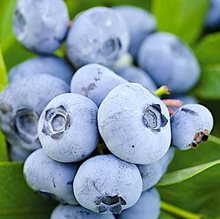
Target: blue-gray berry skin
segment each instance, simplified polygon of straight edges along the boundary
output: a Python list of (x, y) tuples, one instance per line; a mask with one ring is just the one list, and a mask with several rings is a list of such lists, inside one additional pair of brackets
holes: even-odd
[(139, 66), (149, 73), (149, 74), (158, 85), (166, 85), (174, 92), (180, 93), (181, 92), (185, 92), (192, 88), (197, 82), (199, 78), (200, 74), (200, 67), (196, 58), (190, 48), (178, 39), (175, 35), (168, 33), (164, 33), (155, 33), (146, 38), (140, 48), (138, 55), (138, 60)]
[(55, 97), (46, 107), (42, 113), (39, 120), (38, 129), (38, 133), (40, 141), (44, 150), (48, 156), (55, 160), (62, 162), (75, 162), (80, 161), (84, 159), (90, 155), (95, 149), (98, 143), (99, 139), (98, 129), (97, 124), (97, 114), (98, 108), (95, 103), (91, 100), (81, 95), (77, 94), (69, 93), (70, 94), (65, 94)]
[(71, 82), (71, 92), (80, 94), (89, 98), (92, 100), (99, 106), (108, 93), (115, 87), (120, 84), (125, 83), (127, 83), (127, 81), (119, 76), (109, 69), (99, 64), (89, 64), (80, 68), (74, 75)]
[(101, 214), (93, 212), (80, 206), (62, 205), (58, 205), (54, 210), (51, 215), (50, 219), (115, 219), (114, 215), (112, 214)]
[(145, 165), (138, 165), (138, 168), (141, 174), (143, 182), (143, 191), (149, 190), (151, 188), (157, 184), (161, 178), (165, 173), (166, 172), (169, 165), (173, 158), (175, 150), (174, 147), (170, 147), (166, 154), (159, 160), (153, 163)]
[(135, 58), (137, 54), (140, 47), (140, 46), (145, 38), (150, 34), (156, 30), (156, 21), (153, 15), (150, 13), (140, 8), (132, 6), (118, 6), (113, 8), (123, 17), (126, 22), (128, 29), (130, 37), (130, 42), (129, 51)]
[(119, 159), (112, 155), (100, 155), (91, 158), (84, 162), (80, 167), (77, 173), (73, 183), (75, 196), (80, 205), (92, 211), (100, 213), (110, 213), (119, 214), (123, 210), (128, 208), (135, 204), (138, 200), (141, 194), (142, 190), (142, 181), (140, 173), (136, 165), (128, 163)]
[(136, 204), (130, 208), (122, 212), (117, 218), (120, 219), (158, 219), (160, 214), (160, 197), (158, 192), (154, 187), (153, 189), (143, 192), (140, 198)]
[(98, 112), (98, 124), (100, 133), (107, 147), (113, 154), (121, 159), (132, 163), (141, 164), (148, 164), (156, 161), (163, 157), (169, 148), (171, 139), (170, 120), (168, 109), (162, 101), (147, 90), (146, 88), (139, 84), (135, 83), (127, 83), (118, 86), (111, 91), (103, 101), (100, 106)]
[(57, 200), (64, 204), (74, 205), (78, 204), (75, 198), (73, 191), (73, 180), (76, 174), (78, 166), (74, 164), (66, 164), (57, 162), (50, 158), (44, 153), (43, 149), (38, 149), (31, 154), (26, 160), (24, 164), (24, 168), (23, 171), (25, 179), (27, 183), (34, 191), (38, 191), (44, 195)]
[(74, 65), (78, 67), (91, 63), (97, 63), (109, 66), (111, 65), (127, 51), (129, 43), (129, 36), (125, 21), (112, 9), (105, 7), (95, 7), (87, 10), (81, 13), (76, 17), (70, 30), (67, 37), (67, 53), (69, 58)]
[(26, 160), (29, 155), (30, 155), (31, 151), (27, 150), (20, 146), (16, 145), (11, 145), (9, 151), (9, 156), (12, 161), (22, 161)]
[(9, 81), (10, 82), (29, 76), (32, 76), (42, 74), (48, 74), (59, 78), (66, 82), (68, 84), (70, 84), (73, 74), (73, 68), (69, 65), (65, 59), (54, 56), (40, 56), (35, 58), (31, 58), (23, 62), (11, 69), (8, 75)]
[(35, 76), (31, 77), (27, 77), (13, 82), (0, 94), (0, 125), (6, 136), (8, 141), (12, 145), (18, 145), (26, 149), (31, 151), (41, 147), (38, 139), (37, 130), (38, 120), (41, 113), (50, 100), (52, 100), (54, 97), (63, 93), (69, 92), (69, 86), (63, 81), (55, 77), (45, 74)]
[(149, 91), (153, 92), (155, 91), (157, 87), (153, 80), (151, 78), (148, 74), (148, 73), (141, 69), (137, 67), (133, 66), (125, 66), (127, 67), (115, 68), (114, 69), (114, 70), (118, 75), (127, 80), (130, 82), (140, 83), (141, 84), (146, 87)]
[(211, 0), (210, 8), (209, 8), (206, 19), (205, 24), (207, 28), (211, 30), (215, 30), (219, 28), (220, 26), (220, 0)]
[(172, 141), (172, 145), (179, 149), (184, 150), (197, 147), (201, 142), (207, 141), (209, 135), (213, 127), (213, 118), (211, 112), (205, 107), (199, 104), (187, 104), (179, 108), (171, 118)]
[(18, 41), (28, 49), (32, 51), (37, 53), (52, 54), (55, 50), (59, 48), (67, 32), (69, 19), (68, 12), (67, 8), (64, 1), (62, 0), (18, 0), (14, 14), (13, 23), (13, 27), (14, 33)]

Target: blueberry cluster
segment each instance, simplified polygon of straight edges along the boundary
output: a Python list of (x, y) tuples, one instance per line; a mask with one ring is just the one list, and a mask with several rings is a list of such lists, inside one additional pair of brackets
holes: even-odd
[[(30, 188), (60, 202), (59, 206), (52, 212), (51, 219), (78, 218), (99, 219), (155, 219), (159, 217), (160, 207), (160, 198), (155, 186), (167, 170), (176, 149), (184, 150), (197, 147), (200, 143), (207, 140), (213, 126), (213, 117), (207, 108), (197, 103), (195, 99), (189, 97), (184, 94), (195, 85), (200, 75), (200, 67), (191, 49), (174, 35), (169, 33), (156, 32), (156, 22), (154, 16), (139, 8), (128, 6), (120, 6), (112, 8), (96, 7), (81, 12), (71, 23), (64, 0), (18, 0), (14, 16), (14, 33), (21, 44), (39, 55), (14, 67), (9, 73), (10, 84), (0, 95), (0, 124), (10, 145), (11, 160), (25, 160), (24, 169), (24, 176)], [(167, 85), (174, 93), (173, 99), (160, 99), (155, 90), (162, 85)], [(66, 39), (67, 59), (56, 57), (54, 53)], [(173, 104), (181, 101), (188, 103), (182, 106)]]

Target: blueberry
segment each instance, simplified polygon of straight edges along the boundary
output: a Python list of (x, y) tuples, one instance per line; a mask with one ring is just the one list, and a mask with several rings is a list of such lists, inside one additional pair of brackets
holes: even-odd
[(170, 121), (168, 109), (160, 99), (149, 92), (146, 88), (139, 84), (135, 83), (126, 83), (118, 86), (111, 91), (103, 101), (98, 110), (98, 124), (100, 133), (108, 149), (116, 156), (128, 162), (139, 164), (147, 164), (155, 162), (165, 155), (170, 145), (171, 138)]
[(138, 169), (134, 164), (130, 164), (119, 159), (112, 155), (100, 155), (91, 158), (84, 162), (80, 167), (77, 173), (73, 183), (74, 189), (74, 193), (79, 204), (88, 209), (95, 212), (102, 213), (111, 213), (117, 214), (121, 213), (121, 211), (130, 207), (136, 203), (140, 196), (142, 191), (142, 181), (140, 173)]
[(166, 154), (159, 160), (153, 163), (145, 165), (138, 165), (138, 168), (141, 174), (143, 182), (143, 191), (147, 190), (151, 188), (156, 185), (167, 170), (169, 164), (173, 158), (175, 150), (173, 147), (170, 147)]
[(65, 204), (69, 204), (73, 205), (78, 204), (75, 198), (73, 191), (73, 180), (76, 174), (77, 170), (77, 166), (73, 164), (66, 164), (57, 162), (51, 159), (44, 153), (43, 149), (38, 149), (29, 156), (25, 162), (23, 171), (25, 179), (29, 186), (35, 191), (37, 191), (48, 197), (53, 198)]
[(130, 208), (122, 212), (118, 217), (118, 219), (157, 219), (159, 218), (160, 210), (160, 197), (158, 191), (154, 188), (152, 189), (143, 193), (142, 194), (140, 198), (136, 204)]
[(99, 106), (108, 93), (115, 87), (120, 84), (128, 82), (126, 80), (120, 77), (113, 72), (107, 68), (101, 65), (97, 64), (88, 64), (88, 65), (81, 67), (74, 75), (71, 84), (71, 92), (80, 94), (85, 96), (91, 99)]
[(205, 107), (199, 104), (188, 104), (179, 108), (171, 118), (172, 141), (172, 145), (178, 148), (179, 149), (184, 150), (197, 147), (201, 142), (206, 141), (207, 141), (209, 135), (213, 127), (213, 119), (212, 115), (209, 110)]
[(126, 52), (129, 44), (129, 36), (127, 28), (125, 23), (123, 19), (112, 9), (104, 7), (94, 7), (83, 12), (78, 15), (74, 21), (72, 26), (68, 34), (67, 41), (67, 52), (68, 56), (73, 64), (78, 67), (86, 64), (93, 63), (99, 63), (105, 65), (111, 65)]
[(149, 73), (150, 75), (159, 86), (163, 85), (167, 85), (173, 92), (184, 92), (190, 89), (195, 85), (199, 78), (200, 74), (200, 68), (196, 58), (190, 48), (178, 39), (175, 35), (168, 33), (154, 33), (145, 39), (139, 50), (138, 59), (139, 66)]
[(99, 214), (86, 209), (80, 206), (62, 205), (58, 205), (54, 210), (51, 215), (50, 219), (87, 219), (115, 219), (114, 215), (112, 214)]
[(44, 108), (48, 103), (52, 99), (56, 96), (63, 93), (69, 92), (69, 87), (66, 83), (59, 79), (55, 77), (48, 75), (42, 75), (44, 74), (31, 77), (24, 78), (13, 82), (0, 94), (0, 124), (3, 130), (7, 137), (7, 139), (11, 145), (18, 145), (26, 149), (31, 151), (36, 149), (40, 147), (37, 132), (37, 126), (39, 117)]
[(48, 156), (55, 160), (62, 162), (76, 162), (84, 159), (92, 153), (95, 149), (98, 143), (99, 139), (97, 124), (97, 111), (98, 109), (95, 103), (91, 100), (81, 95), (77, 94), (69, 93), (71, 94), (65, 94), (55, 97), (46, 107), (41, 115), (39, 120), (38, 131), (39, 138), (43, 148)]
[(145, 38), (147, 36), (156, 30), (156, 21), (153, 15), (150, 13), (140, 8), (132, 6), (118, 6), (113, 8), (125, 19), (128, 29), (130, 37), (130, 44), (129, 51), (135, 58), (136, 56), (141, 44)]
[(219, 14), (220, 8), (220, 0), (211, 0), (211, 4), (209, 9), (207, 15), (205, 23), (206, 27), (211, 30), (215, 30), (220, 28), (220, 12)]
[(9, 150), (9, 156), (12, 161), (22, 161), (26, 160), (26, 158), (30, 155), (31, 151), (27, 150), (20, 146), (16, 145), (11, 145), (11, 146)]
[(155, 83), (154, 82), (148, 74), (148, 73), (141, 69), (137, 67), (133, 66), (125, 66), (127, 67), (115, 68), (114, 69), (114, 70), (117, 74), (123, 78), (124, 78), (130, 82), (134, 82), (139, 83), (146, 87), (149, 91), (154, 92), (156, 89), (157, 88)]
[(17, 39), (23, 45), (28, 49), (34, 52), (39, 53), (52, 54), (55, 50), (59, 48), (66, 34), (69, 20), (68, 11), (64, 1), (62, 0), (18, 0), (16, 8), (14, 14), (13, 25), (13, 29)]
[(70, 84), (71, 79), (73, 75), (73, 70), (69, 64), (64, 59), (54, 56), (41, 56), (33, 58), (27, 60), (23, 62), (11, 69), (8, 75), (8, 77), (10, 82), (29, 76), (37, 75), (42, 74), (48, 74), (57, 77), (61, 79), (67, 83)]

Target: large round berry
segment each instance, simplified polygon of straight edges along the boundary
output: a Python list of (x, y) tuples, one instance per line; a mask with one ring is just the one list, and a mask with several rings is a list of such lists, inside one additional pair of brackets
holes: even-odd
[(18, 0), (16, 8), (14, 14), (13, 24), (13, 28), (15, 35), (19, 42), (31, 51), (39, 53), (52, 54), (55, 50), (59, 48), (66, 34), (69, 20), (68, 11), (64, 1), (62, 0)]
[(99, 137), (97, 123), (97, 111), (98, 109), (95, 103), (91, 100), (81, 95), (77, 94), (70, 93), (58, 96), (51, 101), (46, 107), (42, 113), (39, 120), (38, 131), (39, 138), (43, 148), (48, 156), (55, 160), (62, 162), (76, 162), (84, 159), (94, 151), (98, 143)]
[(128, 29), (130, 37), (130, 41), (129, 52), (135, 57), (137, 54), (140, 47), (140, 46), (145, 38), (150, 34), (156, 30), (156, 21), (153, 15), (146, 11), (140, 8), (132, 6), (128, 6), (122, 5), (124, 6), (117, 6), (113, 8), (125, 19)]
[(219, 29), (220, 25), (220, 12), (219, 14), (220, 8), (220, 1), (218, 0), (211, 0), (210, 3), (210, 8), (209, 8), (205, 22), (206, 27), (211, 30), (215, 30)]
[(133, 66), (126, 66), (124, 67), (114, 68), (114, 70), (118, 75), (127, 80), (130, 82), (140, 83), (141, 84), (146, 87), (149, 91), (153, 92), (155, 91), (157, 87), (155, 83), (148, 74), (148, 73), (143, 70), (140, 68)]
[(24, 167), (24, 171), (23, 169), (25, 179), (28, 184), (32, 189), (41, 193), (46, 196), (53, 198), (65, 204), (67, 203), (72, 205), (77, 203), (77, 202), (74, 196), (73, 189), (73, 180), (76, 174), (77, 166), (73, 164), (66, 164), (57, 162), (45, 155), (43, 149), (38, 149), (29, 156), (25, 162)]
[(168, 33), (154, 33), (145, 39), (143, 43), (140, 48), (138, 56), (138, 62), (140, 67), (147, 71), (157, 84), (158, 85), (166, 85), (174, 92), (184, 92), (190, 89), (195, 85), (199, 78), (200, 74), (200, 68), (196, 58), (190, 48), (178, 39), (175, 35)]
[(200, 143), (208, 140), (208, 137), (213, 127), (213, 118), (211, 112), (205, 107), (199, 104), (187, 104), (179, 108), (171, 118), (172, 140), (172, 145), (178, 148), (179, 149), (184, 150), (192, 148), (196, 148)]
[(151, 189), (151, 190), (143, 192), (140, 198), (136, 204), (130, 208), (122, 212), (118, 217), (118, 219), (158, 219), (160, 214), (160, 197), (158, 191), (155, 189)]
[(110, 92), (99, 107), (98, 116), (98, 124), (100, 133), (107, 147), (113, 154), (122, 159), (129, 162), (139, 164), (147, 164), (155, 162), (165, 155), (170, 145), (171, 138), (170, 121), (168, 109), (160, 99), (149, 92), (146, 88), (139, 84), (135, 83), (127, 83), (118, 86)]
[(130, 164), (119, 159), (112, 155), (100, 155), (89, 159), (83, 163), (80, 167), (74, 180), (74, 193), (78, 202), (84, 207), (98, 213), (111, 213), (117, 214), (121, 213), (121, 211), (130, 207), (136, 203), (140, 196), (142, 191), (142, 181), (140, 173), (138, 169), (134, 164)]
[(120, 77), (114, 73), (114, 72), (107, 68), (101, 65), (97, 64), (88, 64), (88, 65), (81, 67), (74, 75), (72, 79), (71, 86), (71, 92), (80, 94), (85, 96), (91, 99), (99, 106), (108, 93), (115, 87), (120, 84), (128, 82), (126, 80)]
[(173, 158), (175, 150), (174, 147), (170, 147), (166, 154), (159, 160), (153, 163), (145, 165), (137, 165), (138, 168), (141, 174), (143, 182), (143, 191), (145, 191), (151, 188), (157, 184), (161, 178), (165, 173), (166, 172), (169, 165)]
[(9, 158), (13, 161), (23, 161), (27, 159), (27, 158), (31, 153), (31, 151), (24, 148), (18, 145), (10, 145), (9, 152)]
[(3, 130), (7, 137), (7, 139), (11, 145), (18, 145), (31, 151), (36, 149), (40, 147), (37, 132), (38, 119), (39, 119), (41, 113), (50, 100), (56, 96), (63, 93), (69, 92), (69, 86), (63, 81), (55, 77), (48, 75), (43, 74), (30, 77), (23, 78), (15, 81), (8, 86), (0, 95), (0, 124)]
[(54, 210), (51, 215), (50, 219), (115, 219), (114, 215), (112, 214), (99, 214), (91, 211), (80, 206), (62, 205), (58, 205)]
[(85, 11), (78, 15), (74, 21), (72, 26), (68, 34), (67, 41), (67, 54), (71, 61), (74, 65), (79, 67), (86, 64), (93, 63), (99, 63), (105, 65), (111, 65), (122, 55), (127, 51), (129, 43), (129, 36), (127, 28), (125, 23), (123, 19), (112, 9), (105, 7), (95, 7)]
[(23, 62), (11, 69), (9, 73), (8, 72), (8, 77), (10, 82), (29, 76), (32, 76), (42, 74), (48, 74), (57, 77), (68, 83), (69, 85), (73, 75), (73, 70), (70, 65), (69, 65), (65, 59), (54, 56), (38, 56), (40, 57), (31, 58)]

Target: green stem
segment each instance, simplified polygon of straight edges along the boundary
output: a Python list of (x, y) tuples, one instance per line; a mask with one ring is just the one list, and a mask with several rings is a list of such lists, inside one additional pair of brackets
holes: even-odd
[(186, 219), (202, 219), (202, 216), (197, 214), (192, 213), (188, 211), (182, 209), (172, 205), (165, 202), (161, 202), (161, 209), (172, 214), (180, 217)]
[(220, 138), (212, 135), (209, 135), (209, 140), (208, 138), (209, 141), (214, 143), (220, 145)]
[(170, 91), (168, 87), (163, 85), (164, 86), (159, 87), (158, 89), (154, 91), (154, 94), (159, 97), (163, 96), (164, 95), (169, 95), (170, 93)]

